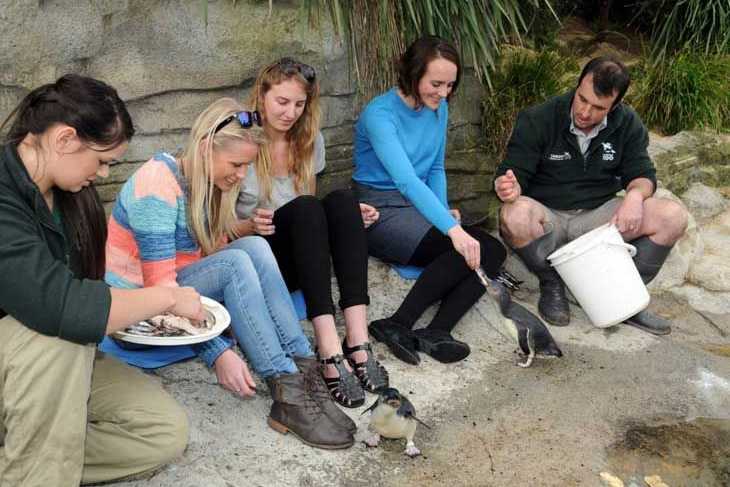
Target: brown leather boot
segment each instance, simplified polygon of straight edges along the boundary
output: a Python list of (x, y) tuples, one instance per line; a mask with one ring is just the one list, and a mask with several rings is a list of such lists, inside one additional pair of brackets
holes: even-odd
[(283, 434), (291, 432), (303, 442), (311, 446), (326, 449), (339, 449), (351, 447), (354, 442), (353, 435), (332, 421), (311, 395), (307, 392), (305, 384), (305, 377), (303, 373), (283, 374), (266, 380), (272, 396), (273, 402), (267, 422), (270, 427)]
[(329, 419), (345, 430), (352, 434), (356, 433), (357, 427), (353, 420), (336, 405), (329, 394), (328, 389), (320, 373), (320, 363), (313, 357), (295, 357), (294, 360), (299, 369), (305, 376), (305, 382), (307, 389), (311, 396), (323, 410)]

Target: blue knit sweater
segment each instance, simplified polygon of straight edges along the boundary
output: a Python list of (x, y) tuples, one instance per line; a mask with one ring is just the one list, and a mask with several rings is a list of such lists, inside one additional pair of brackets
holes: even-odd
[(444, 163), (448, 114), (448, 104), (443, 100), (436, 112), (426, 107), (415, 110), (407, 105), (394, 88), (373, 99), (362, 112), (355, 129), (354, 157), (355, 169), (352, 179), (361, 184), (381, 190), (398, 190), (415, 206), (424, 217), (444, 234), (457, 223), (448, 210), (445, 168)]

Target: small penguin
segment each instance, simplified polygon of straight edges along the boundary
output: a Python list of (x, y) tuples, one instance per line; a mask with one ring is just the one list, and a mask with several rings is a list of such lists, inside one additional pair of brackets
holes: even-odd
[(371, 411), (371, 420), (368, 428), (373, 434), (363, 441), (368, 447), (377, 447), (381, 436), (392, 439), (405, 438), (407, 443), (404, 453), (410, 457), (414, 457), (421, 454), (420, 450), (416, 447), (413, 441), (416, 430), (417, 422), (430, 429), (430, 427), (417, 418), (415, 409), (411, 402), (395, 388), (386, 388), (381, 393), (377, 400), (361, 414)]
[(512, 300), (509, 292), (503, 284), (486, 276), (479, 267), (476, 271), (482, 283), (486, 288), (487, 292), (495, 301), (505, 319), (500, 323), (501, 327), (500, 332), (516, 340), (522, 353), (526, 356), (525, 362), (517, 362), (520, 367), (530, 367), (535, 357), (545, 358), (562, 357), (562, 353), (546, 326), (538, 317), (521, 305)]

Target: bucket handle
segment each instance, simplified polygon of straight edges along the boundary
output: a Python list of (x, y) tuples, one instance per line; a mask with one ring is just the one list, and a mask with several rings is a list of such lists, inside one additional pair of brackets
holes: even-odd
[(637, 250), (635, 246), (628, 244), (624, 242), (605, 242), (609, 245), (625, 248), (629, 253), (631, 257), (635, 257), (637, 253)]

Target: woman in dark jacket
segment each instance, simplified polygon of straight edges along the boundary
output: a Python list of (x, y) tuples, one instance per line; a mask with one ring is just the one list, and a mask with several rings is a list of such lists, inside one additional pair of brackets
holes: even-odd
[(194, 319), (203, 318), (200, 296), (191, 288), (148, 288), (136, 290), (111, 289), (103, 282), (106, 229), (104, 211), (92, 183), (97, 176), (108, 176), (109, 165), (123, 154), (134, 131), (127, 109), (113, 88), (92, 78), (68, 75), (30, 92), (2, 125), (3, 145), (0, 149), (0, 311), (0, 446), (0, 485), (43, 485), (68, 486), (112, 480), (154, 469), (181, 454), (187, 443), (188, 423), (184, 411), (158, 384), (142, 374), (107, 357), (95, 358), (95, 344), (105, 336), (133, 323), (167, 311)]

